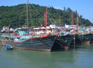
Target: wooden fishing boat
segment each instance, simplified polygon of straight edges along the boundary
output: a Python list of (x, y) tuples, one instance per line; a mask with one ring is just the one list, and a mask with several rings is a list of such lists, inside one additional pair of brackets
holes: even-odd
[(22, 29), (22, 32), (21, 29), (18, 29), (18, 33), (16, 34), (11, 34), (10, 36), (6, 35), (1, 35), (0, 41), (4, 44), (3, 45), (7, 44), (12, 45), (17, 48), (22, 49), (26, 49), (37, 50), (50, 51), (51, 51), (52, 47), (53, 47), (54, 43), (56, 40), (58, 33), (54, 35), (53, 35), (50, 33), (48, 33), (44, 35), (40, 34), (42, 35), (35, 35), (29, 34), (28, 36), (27, 31), (26, 29)]
[(27, 27), (17, 28), (17, 34), (16, 32), (12, 34), (9, 33), (9, 35), (1, 35), (0, 40), (0, 41), (3, 45), (7, 44), (11, 45), (16, 48), (21, 49), (38, 50), (45, 51), (51, 51), (55, 41), (56, 41), (56, 39), (58, 35), (58, 33), (55, 34), (49, 33), (42, 34), (36, 35), (34, 32), (32, 33), (29, 32), (28, 23), (28, 0), (27, 1)]
[(93, 40), (93, 34), (92, 33), (88, 33), (84, 32), (86, 33), (82, 32), (84, 33), (78, 34), (78, 38), (81, 40), (82, 44), (90, 44)]

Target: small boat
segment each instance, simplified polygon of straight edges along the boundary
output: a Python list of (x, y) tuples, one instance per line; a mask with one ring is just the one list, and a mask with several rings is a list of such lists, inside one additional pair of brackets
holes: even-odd
[(11, 45), (5, 44), (4, 48), (6, 49), (4, 50), (13, 50), (13, 46)]

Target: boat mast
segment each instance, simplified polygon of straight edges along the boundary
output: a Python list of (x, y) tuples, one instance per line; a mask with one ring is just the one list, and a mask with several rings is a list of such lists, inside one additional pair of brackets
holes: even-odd
[(59, 27), (61, 27), (61, 16), (59, 16)]
[(9, 27), (8, 36), (10, 36), (10, 25), (9, 24), (8, 29)]
[(78, 32), (78, 13), (77, 15), (77, 34)]
[(27, 34), (28, 32), (28, 0), (27, 1)]
[(47, 25), (47, 7), (46, 9), (46, 27)]
[(45, 25), (46, 21), (46, 13), (44, 11), (44, 27), (46, 27), (46, 23)]
[(47, 31), (47, 7), (46, 9), (46, 24), (45, 25)]
[(71, 21), (72, 19), (71, 25), (73, 25), (73, 11), (71, 15)]

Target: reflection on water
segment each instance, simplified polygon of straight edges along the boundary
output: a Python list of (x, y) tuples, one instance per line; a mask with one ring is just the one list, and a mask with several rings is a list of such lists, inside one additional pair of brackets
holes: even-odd
[(4, 50), (4, 49), (1, 45), (0, 48), (0, 68), (92, 68), (93, 64), (92, 57), (93, 59), (93, 44), (89, 45), (79, 45), (79, 47), (74, 49), (70, 49), (67, 51), (58, 51), (50, 52), (36, 51), (24, 50), (20, 50), (16, 49), (12, 51), (8, 51)]

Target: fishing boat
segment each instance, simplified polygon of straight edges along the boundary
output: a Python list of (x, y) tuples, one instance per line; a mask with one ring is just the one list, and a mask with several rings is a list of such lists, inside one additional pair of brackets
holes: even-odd
[(1, 35), (1, 37), (0, 41), (4, 43), (4, 44), (8, 44), (7, 43), (14, 46), (15, 48), (22, 49), (26, 49), (37, 50), (50, 51), (51, 51), (52, 48), (55, 41), (57, 37), (57, 34), (53, 35), (52, 35), (48, 33), (44, 35), (40, 34), (42, 35), (34, 35), (36, 34), (33, 35), (32, 33), (28, 35), (27, 32), (26, 28), (23, 28), (21, 32), (21, 28), (16, 29), (18, 30), (18, 33), (17, 34), (13, 34), (9, 36), (7, 35)]
[(69, 32), (65, 33), (67, 34), (61, 33), (60, 35), (60, 32), (57, 38), (56, 43), (62, 47), (62, 48), (66, 50), (70, 48), (71, 47), (72, 48), (73, 46), (74, 48), (76, 44), (81, 44), (81, 40), (79, 39), (77, 34), (72, 34)]
[[(61, 17), (59, 15), (59, 28), (58, 26), (59, 30), (59, 34), (56, 40), (55, 45), (59, 45), (60, 46), (59, 49), (60, 47), (67, 50), (68, 49), (71, 47), (75, 47), (76, 44), (80, 44), (81, 42), (81, 41), (78, 37), (78, 35), (75, 29), (76, 27), (72, 29), (72, 28), (69, 27), (67, 28), (62, 29), (61, 26), (61, 20), (60, 19)], [(73, 19), (72, 20), (72, 25), (70, 26), (73, 26)], [(73, 17), (72, 15), (71, 18), (74, 18)], [(65, 26), (66, 26), (66, 25), (65, 24)], [(73, 32), (72, 33), (72, 31), (73, 31)]]
[(78, 25), (79, 27), (78, 22), (78, 14), (77, 17), (77, 31), (78, 37), (81, 41), (82, 44), (90, 44), (93, 40), (93, 35), (88, 29), (87, 32), (84, 28), (84, 30), (79, 30)]
[(52, 46), (53, 48), (54, 43), (56, 40), (58, 33), (54, 34), (51, 33), (39, 34), (38, 35), (31, 31), (31, 33), (30, 33), (28, 25), (28, 0), (27, 1), (27, 27), (25, 27), (17, 28), (17, 31), (15, 33), (11, 34), (9, 32), (9, 35), (1, 35), (0, 41), (4, 44), (4, 45), (8, 43), (8, 44), (13, 46), (15, 48), (22, 49), (33, 50), (48, 51), (52, 51)]
[[(54, 45), (56, 46), (56, 48), (58, 48), (58, 49), (66, 49), (67, 50), (70, 46), (74, 38), (74, 35), (71, 35), (71, 33), (69, 32), (69, 29), (67, 31), (65, 29), (67, 29), (65, 28), (65, 29), (63, 29), (61, 28), (61, 20), (60, 20), (61, 16), (59, 16), (59, 26), (57, 28), (59, 32), (59, 34)], [(56, 45), (57, 45), (57, 46)]]
[(59, 36), (57, 39), (58, 43), (61, 43), (58, 45), (60, 45), (64, 48), (62, 49), (66, 49), (67, 50), (70, 46), (74, 38), (74, 35), (66, 35), (62, 36)]

